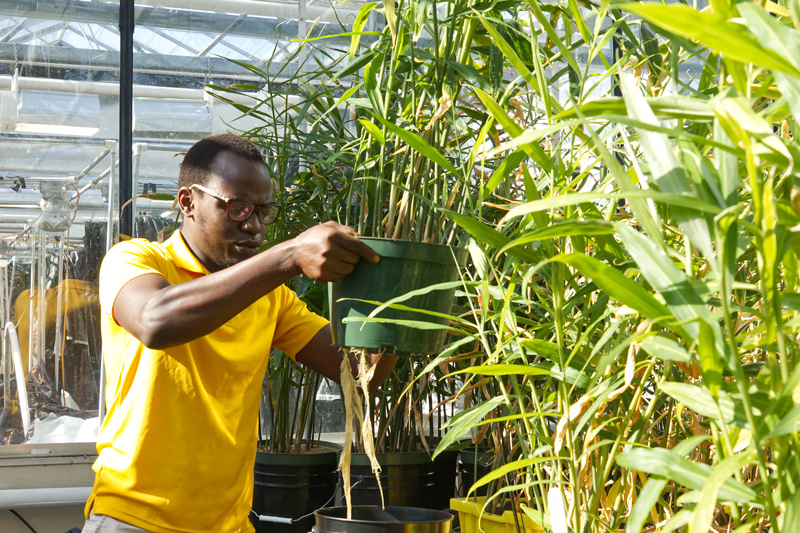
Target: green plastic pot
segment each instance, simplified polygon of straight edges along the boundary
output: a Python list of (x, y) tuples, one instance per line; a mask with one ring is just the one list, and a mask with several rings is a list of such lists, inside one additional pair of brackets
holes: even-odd
[[(368, 237), (360, 238), (382, 257), (377, 265), (363, 259), (359, 260), (352, 273), (329, 285), (329, 298), (331, 325), (334, 344), (338, 346), (399, 354), (424, 353), (436, 353), (441, 349), (447, 332), (443, 329), (425, 329), (389, 322), (363, 322), (351, 319), (367, 317), (377, 306), (356, 300), (368, 300), (382, 303), (415, 290), (442, 283), (456, 281), (459, 276), (459, 267), (465, 266), (468, 250), (444, 245)], [(447, 314), (451, 312), (455, 289), (430, 291), (401, 302), (404, 306)], [(378, 318), (423, 322), (447, 325), (448, 319), (415, 312), (386, 308), (379, 313)]]

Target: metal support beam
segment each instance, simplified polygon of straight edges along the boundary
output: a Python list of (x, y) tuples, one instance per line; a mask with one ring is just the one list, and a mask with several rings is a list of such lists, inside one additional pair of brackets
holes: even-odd
[(230, 33), (240, 24), (247, 18), (247, 14), (242, 14), (235, 20), (231, 24), (228, 28), (221, 33), (216, 36), (203, 50), (196, 54), (196, 58), (204, 55), (208, 52), (221, 40)]
[[(133, 196), (132, 185), (132, 162), (133, 80), (134, 7), (134, 0), (121, 0), (120, 5), (119, 29), (120, 33), (120, 68), (119, 131), (119, 206), (125, 205)], [(128, 209), (120, 213), (119, 226), (119, 232), (125, 235), (132, 235), (133, 225), (132, 211)], [(109, 202), (113, 204), (113, 199), (109, 197)]]
[[(172, 7), (146, 6), (138, 1), (134, 11), (137, 27), (175, 29), (213, 34), (223, 33), (241, 14), (248, 14), (247, 19), (235, 26), (231, 34), (258, 37), (294, 38), (297, 33), (297, 22), (293, 20), (297, 13), (295, 5), (254, 1), (246, 2), (251, 10), (227, 11), (243, 7), (240, 2), (228, 2), (224, 0), (216, 0), (208, 13), (199, 13), (194, 9), (184, 9)], [(84, 0), (51, 0), (47, 2), (20, 2), (9, 0), (0, 0), (0, 15), (10, 17), (24, 17), (32, 19), (48, 19), (100, 24), (116, 24), (119, 16), (119, 6), (113, 3)], [(343, 21), (352, 19), (360, 6), (349, 9), (338, 5), (336, 9), (309, 8), (308, 19), (317, 20), (315, 35), (338, 34), (348, 30), (342, 28), (336, 16)], [(349, 39), (341, 39), (338, 44)]]
[[(120, 64), (119, 52), (88, 49), (78, 49), (74, 48), (4, 43), (0, 43), (0, 62), (15, 64), (15, 47), (18, 61), (28, 65), (91, 70), (99, 70), (118, 71)], [(134, 72), (151, 74), (184, 75), (198, 77), (206, 77), (209, 69), (213, 78), (259, 79), (248, 70), (224, 58), (211, 56), (200, 58), (159, 54), (136, 54), (135, 68)], [(281, 70), (287, 77), (295, 74), (297, 69), (296, 65), (287, 65), (274, 61), (270, 64), (267, 60), (257, 60), (250, 63), (263, 70), (270, 68), (273, 72)]]

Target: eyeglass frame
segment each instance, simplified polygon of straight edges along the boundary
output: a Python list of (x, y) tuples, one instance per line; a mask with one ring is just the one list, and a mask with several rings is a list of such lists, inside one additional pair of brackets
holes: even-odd
[[(256, 215), (259, 221), (263, 225), (270, 225), (277, 221), (279, 215), (282, 209), (282, 205), (275, 202), (270, 202), (263, 204), (254, 204), (245, 200), (234, 198), (230, 198), (214, 192), (203, 186), (195, 183), (188, 188), (191, 190), (195, 188), (216, 199), (225, 203), (227, 217), (231, 220), (237, 222), (243, 222), (249, 220), (255, 212), (257, 214), (260, 208), (265, 207), (277, 208), (274, 219), (269, 222), (263, 222), (260, 216)], [(233, 202), (240, 202), (245, 204), (251, 206), (252, 210), (245, 218), (238, 220), (232, 217), (230, 213), (231, 206)]]

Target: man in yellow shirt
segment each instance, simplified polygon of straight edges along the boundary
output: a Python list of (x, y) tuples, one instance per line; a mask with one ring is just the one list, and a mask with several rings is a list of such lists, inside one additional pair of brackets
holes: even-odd
[[(313, 227), (297, 237), (258, 253), (268, 225), (276, 219), (281, 207), (274, 203), (271, 181), (263, 157), (251, 142), (230, 134), (201, 140), (187, 152), (180, 169), (177, 200), (183, 216), (183, 227), (163, 244), (136, 239), (118, 244), (105, 257), (100, 274), (103, 349), (107, 374), (106, 415), (99, 434), (94, 488), (86, 506), (84, 532), (146, 532), (159, 533), (190, 532), (236, 533), (254, 531), (247, 517), (251, 508), (261, 386), (272, 346), (338, 383), (341, 354), (332, 344), (329, 322), (309, 311), (283, 283), (301, 273), (319, 282), (335, 281), (350, 273), (358, 260), (377, 262), (380, 258), (347, 227), (331, 222)], [(372, 386), (383, 381), (396, 362), (395, 357), (371, 358), (376, 370)]]

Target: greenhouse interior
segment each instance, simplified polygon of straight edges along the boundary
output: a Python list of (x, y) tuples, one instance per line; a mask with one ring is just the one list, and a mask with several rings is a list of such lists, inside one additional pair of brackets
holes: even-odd
[(148, 532), (369, 533), (792, 533), (800, 530), (800, 367), (800, 242), (800, 144), (793, 138), (800, 114), (800, 3), (793, 0), (682, 2), (578, 0), (338, 0), (0, 0), (0, 316), (3, 326), (0, 419), (0, 530), (4, 533)]

